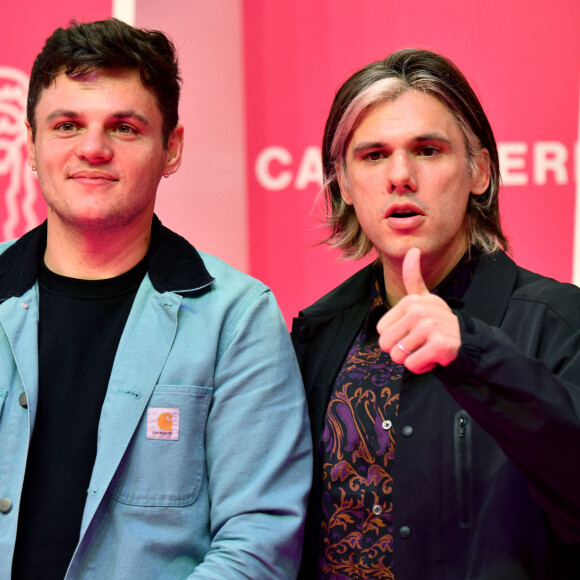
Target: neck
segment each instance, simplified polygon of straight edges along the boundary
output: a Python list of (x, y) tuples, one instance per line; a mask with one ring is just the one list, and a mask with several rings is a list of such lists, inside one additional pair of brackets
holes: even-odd
[(63, 276), (80, 279), (93, 280), (111, 278), (118, 276), (130, 270), (144, 258), (149, 248), (151, 229), (151, 219), (140, 228), (135, 228), (135, 224), (125, 228), (90, 230), (66, 227), (49, 219), (47, 226), (47, 245), (44, 257), (46, 266), (53, 272)]
[[(421, 255), (421, 271), (425, 284), (430, 291), (434, 289), (455, 267), (459, 262), (467, 249), (467, 243), (451, 252), (443, 253), (440, 255), (433, 257), (426, 255)], [(392, 307), (396, 305), (407, 293), (403, 280), (402, 272), (402, 268), (404, 256), (399, 259), (393, 259), (381, 256), (382, 261), (387, 302)]]

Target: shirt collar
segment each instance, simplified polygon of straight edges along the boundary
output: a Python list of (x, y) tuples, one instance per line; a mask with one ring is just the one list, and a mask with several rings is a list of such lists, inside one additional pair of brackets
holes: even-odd
[[(152, 224), (148, 273), (151, 283), (158, 292), (171, 291), (181, 293), (194, 292), (210, 285), (214, 280), (207, 270), (201, 256), (190, 243), (181, 236), (164, 227), (155, 215)], [(0, 301), (21, 295), (33, 286), (37, 278), (40, 259), (46, 247), (47, 227), (46, 222), (30, 231), (15, 242), (0, 255)]]
[[(463, 297), (468, 287), (479, 260), (480, 254), (476, 248), (472, 247), (467, 250), (460, 260), (451, 271), (431, 292), (440, 297), (453, 307), (461, 307), (463, 303)], [(372, 331), (376, 333), (376, 325), (380, 319), (388, 310), (382, 265), (378, 260), (373, 269), (371, 289), (371, 305), (369, 314), (366, 322), (368, 333)]]

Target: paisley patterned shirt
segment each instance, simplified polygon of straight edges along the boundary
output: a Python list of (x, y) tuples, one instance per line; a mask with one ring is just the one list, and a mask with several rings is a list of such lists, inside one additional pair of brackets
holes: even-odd
[[(395, 459), (395, 447), (399, 393), (404, 366), (393, 362), (388, 354), (379, 349), (376, 323), (387, 310), (382, 268), (378, 263), (376, 268), (371, 293), (371, 310), (353, 343), (334, 384), (327, 410), (322, 440), (323, 490), (322, 497), (321, 544), (319, 548), (318, 580), (349, 580), (362, 579), (383, 580), (394, 579), (392, 515), (393, 511), (392, 492), (393, 478), (396, 474)], [(461, 299), (475, 270), (477, 258), (472, 249), (471, 257), (468, 251), (455, 268), (433, 292), (445, 299)]]

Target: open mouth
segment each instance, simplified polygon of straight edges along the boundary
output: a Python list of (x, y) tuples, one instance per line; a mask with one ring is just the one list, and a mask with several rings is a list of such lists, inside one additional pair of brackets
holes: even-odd
[(409, 210), (402, 210), (400, 211), (396, 211), (392, 213), (389, 217), (396, 218), (406, 218), (415, 216), (420, 215), (419, 213)]

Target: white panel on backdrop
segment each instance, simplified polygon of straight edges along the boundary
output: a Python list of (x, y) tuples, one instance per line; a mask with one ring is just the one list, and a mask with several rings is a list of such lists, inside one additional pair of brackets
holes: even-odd
[(127, 23), (127, 24), (134, 25), (135, 21), (136, 0), (113, 0), (112, 16)]
[(210, 2), (179, 0), (164, 3), (157, 0), (138, 0), (136, 4), (136, 26), (161, 30), (169, 35), (178, 49), (183, 80), (180, 119), (185, 128), (185, 142), (183, 162), (178, 172), (162, 182), (157, 199), (157, 212), (163, 223), (185, 237), (199, 249), (215, 254), (240, 270), (249, 271), (248, 211), (246, 177), (246, 151), (242, 9), (240, 0), (214, 0)]

